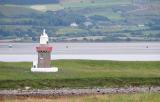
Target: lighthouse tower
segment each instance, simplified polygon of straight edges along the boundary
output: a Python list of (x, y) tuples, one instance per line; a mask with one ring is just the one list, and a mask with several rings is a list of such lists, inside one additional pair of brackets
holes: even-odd
[(36, 50), (38, 54), (38, 64), (37, 61), (34, 61), (33, 63), (33, 67), (31, 69), (32, 72), (57, 72), (58, 70), (58, 68), (56, 67), (51, 67), (51, 57), (52, 47), (47, 43), (49, 43), (49, 39), (47, 34), (46, 33), (44, 28), (43, 32), (40, 37), (40, 45), (36, 47)]

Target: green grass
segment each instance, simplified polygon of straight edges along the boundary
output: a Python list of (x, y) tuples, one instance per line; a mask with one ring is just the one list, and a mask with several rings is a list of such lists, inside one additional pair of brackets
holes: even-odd
[[(24, 25), (13, 25), (15, 26), (11, 25), (1, 25), (1, 27), (0, 28), (7, 31), (15, 30), (20, 29), (24, 31), (28, 31), (26, 30), (31, 29), (32, 26)], [(0, 21), (1, 21), (1, 20), (0, 19)]]
[(10, 16), (8, 17), (12, 16), (10, 17), (20, 15), (25, 15), (33, 13), (42, 13), (40, 12), (30, 8), (24, 7), (26, 6), (14, 5), (0, 5), (0, 13), (1, 13), (6, 16)]
[(120, 14), (113, 12), (109, 12), (103, 11), (105, 12), (98, 12), (90, 13), (86, 14), (86, 16), (90, 16), (97, 15), (104, 16), (110, 19), (111, 20), (120, 20), (124, 19)]
[(36, 10), (45, 12), (46, 11), (57, 11), (65, 8), (61, 5), (59, 4), (43, 4), (41, 5), (33, 5), (27, 6), (30, 8)]
[(51, 87), (49, 88), (62, 87), (93, 87), (97, 86), (102, 87), (108, 86), (111, 87), (128, 86), (133, 85), (131, 86), (148, 85), (160, 85), (160, 62), (129, 62), (107, 61), (101, 61), (79, 60), (55, 60), (57, 61), (53, 61), (52, 65), (58, 67), (59, 71), (56, 73), (34, 73), (30, 72), (30, 68), (32, 65), (32, 63), (26, 62), (0, 62), (0, 88), (24, 88), (25, 86), (29, 86), (35, 88), (44, 88)]
[(79, 2), (66, 2), (63, 4), (65, 8), (83, 8), (92, 7), (90, 8), (95, 7), (107, 7), (115, 5), (128, 4), (132, 3), (131, 2), (131, 0), (120, 0), (122, 1), (116, 0), (95, 0), (95, 2), (93, 3), (90, 1), (85, 1), (87, 2), (84, 1), (83, 3)]
[[(82, 96), (74, 96), (62, 97), (50, 98), (52, 97), (48, 98), (43, 98), (39, 97), (37, 98), (31, 97), (23, 98), (23, 102), (160, 102), (160, 94), (156, 93), (142, 93), (140, 94), (116, 94), (102, 95), (98, 95)], [(7, 99), (3, 99), (2, 102), (22, 102), (22, 98), (5, 98)], [(1, 102), (1, 99), (0, 101)]]
[(95, 3), (91, 3), (91, 0), (86, 0), (85, 2), (84, 0), (82, 4), (80, 1), (75, 2), (71, 1), (65, 2), (62, 1), (61, 3), (57, 4), (47, 4), (31, 5), (22, 5), (24, 6), (18, 5), (7, 5), (5, 6), (16, 7), (24, 7), (29, 9), (33, 9), (39, 11), (44, 11), (42, 12), (49, 11), (55, 11), (67, 8), (86, 8), (90, 7), (88, 8), (101, 7), (106, 7), (110, 6), (109, 7), (114, 5), (129, 4), (131, 3), (131, 0), (120, 0), (122, 1), (116, 0), (95, 0)]
[(58, 29), (56, 32), (56, 34), (64, 34), (77, 33), (88, 32), (86, 30), (78, 28), (72, 27), (65, 27)]

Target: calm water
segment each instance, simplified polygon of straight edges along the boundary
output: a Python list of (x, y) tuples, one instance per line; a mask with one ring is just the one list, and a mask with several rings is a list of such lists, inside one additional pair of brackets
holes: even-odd
[[(53, 46), (53, 50), (52, 54), (160, 54), (160, 43), (54, 43), (49, 45)], [(0, 43), (0, 54), (35, 54), (36, 52), (35, 47), (39, 44), (31, 43)], [(8, 45), (12, 45), (12, 48), (9, 48)]]
[[(87, 59), (106, 60), (160, 60), (160, 43), (52, 43), (51, 46), (53, 46), (52, 59)], [(35, 47), (39, 45), (35, 43), (0, 43), (0, 61), (32, 61), (32, 60), (37, 58), (36, 54), (36, 50)], [(10, 49), (9, 45), (13, 45), (12, 46)]]

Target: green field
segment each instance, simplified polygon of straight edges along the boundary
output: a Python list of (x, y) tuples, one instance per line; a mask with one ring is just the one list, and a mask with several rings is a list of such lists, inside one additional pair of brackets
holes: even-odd
[(57, 67), (59, 68), (59, 72), (55, 73), (34, 73), (30, 72), (30, 69), (32, 65), (32, 63), (26, 62), (13, 62), (15, 63), (7, 62), (0, 62), (0, 87), (1, 89), (6, 88), (23, 88), (27, 86), (29, 86), (33, 88), (52, 88), (59, 87), (57, 88), (64, 87), (113, 87), (130, 86), (134, 86), (147, 85), (145, 86), (154, 85), (152, 86), (160, 85), (160, 63), (159, 61), (155, 62), (135, 62), (103, 61), (79, 60), (57, 60), (52, 62), (52, 65)]
[(49, 4), (33, 5), (27, 7), (29, 7), (36, 10), (43, 11), (52, 10), (50, 11), (55, 11), (63, 9), (72, 8), (85, 8), (90, 7), (88, 8), (102, 7), (106, 7), (115, 5), (126, 4), (130, 4), (131, 2), (131, 0), (120, 0), (122, 1), (116, 0), (93, 0), (95, 1), (93, 4), (92, 0), (88, 0), (81, 2), (80, 1), (74, 2), (71, 0), (72, 1), (64, 2), (63, 1), (59, 4)]
[[(126, 4), (130, 4), (131, 2), (131, 0), (120, 0), (122, 1), (116, 0), (95, 0), (94, 4), (93, 2), (92, 4), (92, 0), (90, 0), (81, 2), (80, 1), (76, 2), (71, 1), (65, 2), (62, 1), (61, 3), (57, 4), (43, 4), (27, 5), (16, 5), (12, 4), (14, 5), (8, 4), (4, 5), (0, 5), (0, 12), (4, 12), (5, 14), (5, 10), (17, 10), (16, 7), (17, 8), (21, 8), (19, 9), (18, 10), (23, 11), (24, 14), (30, 12), (32, 13), (33, 12), (35, 13), (35, 11), (43, 11), (41, 12), (50, 11), (56, 11), (69, 8), (83, 8), (92, 7), (90, 8), (99, 7), (106, 7), (115, 5)], [(16, 15), (17, 13), (21, 13), (23, 12), (19, 12), (16, 11), (12, 13), (16, 13), (13, 15)], [(11, 11), (7, 11), (9, 12)], [(12, 15), (11, 13), (10, 15)], [(32, 9), (32, 12), (31, 11)]]
[(57, 34), (66, 34), (75, 33), (79, 33), (82, 32), (80, 33), (87, 32), (87, 30), (82, 29), (78, 28), (68, 27), (63, 27), (65, 28), (58, 29), (56, 33)]
[(33, 13), (42, 13), (38, 11), (25, 6), (15, 5), (0, 5), (0, 13), (4, 14), (3, 15), (11, 17), (19, 15), (25, 15)]
[(1, 102), (22, 102), (22, 99), (23, 99), (23, 102), (160, 102), (160, 94), (156, 93), (147, 93), (143, 94), (144, 93), (140, 94), (118, 94), (100, 95), (84, 96), (77, 96), (65, 97), (49, 98), (32, 98), (34, 97), (30, 98), (31, 97), (27, 98), (19, 98), (21, 99), (17, 98), (16, 100), (16, 98), (12, 98), (1, 100), (0, 101)]
[(35, 5), (25, 6), (35, 10), (44, 12), (49, 10), (52, 11), (57, 11), (65, 8), (61, 5), (59, 4), (45, 4), (43, 5)]

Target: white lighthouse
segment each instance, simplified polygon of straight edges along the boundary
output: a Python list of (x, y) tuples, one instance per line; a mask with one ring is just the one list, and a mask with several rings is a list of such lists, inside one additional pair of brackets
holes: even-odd
[(43, 32), (40, 37), (40, 45), (36, 47), (36, 49), (38, 53), (38, 61), (34, 61), (33, 63), (33, 67), (31, 69), (32, 72), (57, 72), (58, 70), (58, 68), (56, 67), (51, 67), (51, 56), (52, 48), (49, 44), (49, 39), (47, 33), (46, 34), (45, 30), (44, 28)]
[(42, 35), (40, 37), (40, 44), (48, 44), (49, 40), (48, 36), (45, 31), (45, 30), (44, 28)]

